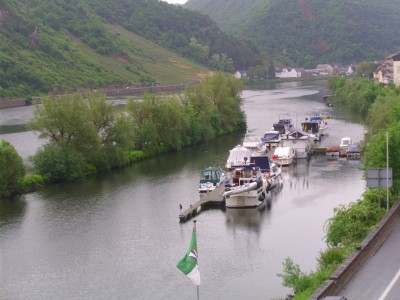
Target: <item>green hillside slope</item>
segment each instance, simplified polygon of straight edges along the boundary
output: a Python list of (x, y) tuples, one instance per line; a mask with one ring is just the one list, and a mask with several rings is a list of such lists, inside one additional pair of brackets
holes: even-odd
[[(379, 59), (392, 52), (397, 51), (400, 47), (400, 37), (398, 33), (400, 9), (400, 0), (360, 0), (356, 1), (340, 0), (333, 1), (319, 0), (300, 0), (296, 1), (274, 0), (265, 1), (261, 0), (244, 1), (214, 0), (189, 0), (185, 7), (207, 13), (225, 30), (234, 34), (238, 37), (252, 38), (254, 42), (276, 59), (284, 63), (299, 66), (312, 67), (319, 63), (353, 63), (365, 60)], [(243, 3), (249, 4), (243, 7)]]
[(200, 78), (208, 69), (231, 71), (237, 68), (244, 68), (255, 64), (260, 61), (257, 51), (251, 44), (241, 41), (222, 32), (209, 17), (155, 0), (0, 0), (0, 97), (8, 96), (15, 97), (45, 93), (53, 89), (62, 90), (84, 87), (93, 88), (112, 85), (135, 84), (145, 84), (156, 81), (161, 83), (190, 81)]

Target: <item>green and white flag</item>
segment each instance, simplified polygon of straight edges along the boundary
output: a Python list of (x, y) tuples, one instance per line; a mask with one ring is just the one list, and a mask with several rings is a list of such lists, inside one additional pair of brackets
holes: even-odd
[(187, 252), (183, 258), (178, 262), (177, 267), (180, 270), (192, 280), (193, 284), (197, 285), (198, 287), (200, 284), (200, 275), (198, 266), (197, 262), (198, 256), (197, 248), (196, 233), (196, 225), (194, 225), (193, 230), (192, 237), (189, 248)]

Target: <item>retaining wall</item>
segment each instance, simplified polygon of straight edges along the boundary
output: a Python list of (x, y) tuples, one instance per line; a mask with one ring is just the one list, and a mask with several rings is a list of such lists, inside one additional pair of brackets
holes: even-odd
[(361, 245), (359, 250), (356, 250), (331, 276), (324, 284), (309, 297), (309, 300), (319, 300), (326, 296), (332, 296), (336, 295), (344, 288), (346, 284), (352, 277), (362, 266), (380, 247), (384, 242), (397, 222), (400, 220), (400, 201), (397, 202), (389, 211), (381, 221), (376, 229), (371, 232), (364, 240)]

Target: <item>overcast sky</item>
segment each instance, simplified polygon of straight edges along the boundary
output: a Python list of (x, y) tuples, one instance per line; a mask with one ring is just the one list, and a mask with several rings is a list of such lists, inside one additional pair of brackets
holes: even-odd
[(183, 4), (187, 2), (189, 0), (163, 0), (165, 1), (172, 4), (173, 3)]

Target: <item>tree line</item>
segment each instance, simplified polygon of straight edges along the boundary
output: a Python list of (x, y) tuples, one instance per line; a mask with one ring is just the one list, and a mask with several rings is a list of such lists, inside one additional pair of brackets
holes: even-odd
[(220, 72), (207, 77), (197, 85), (187, 88), (184, 94), (171, 96), (148, 94), (143, 97), (143, 102), (130, 99), (123, 109), (116, 108), (106, 101), (105, 95), (100, 93), (88, 93), (85, 98), (80, 94), (43, 97), (41, 106), (36, 106), (29, 128), (39, 133), (39, 137), (48, 142), (31, 157), (32, 168), (27, 170), (18, 154), (8, 141), (0, 141), (0, 197), (9, 197), (22, 191), (34, 189), (40, 185), (81, 179), (94, 174), (125, 166), (150, 156), (169, 151), (176, 151), (184, 147), (210, 141), (222, 135), (237, 131), (245, 131), (246, 127), (245, 115), (241, 107), (242, 101), (240, 95), (242, 88), (241, 82)]

